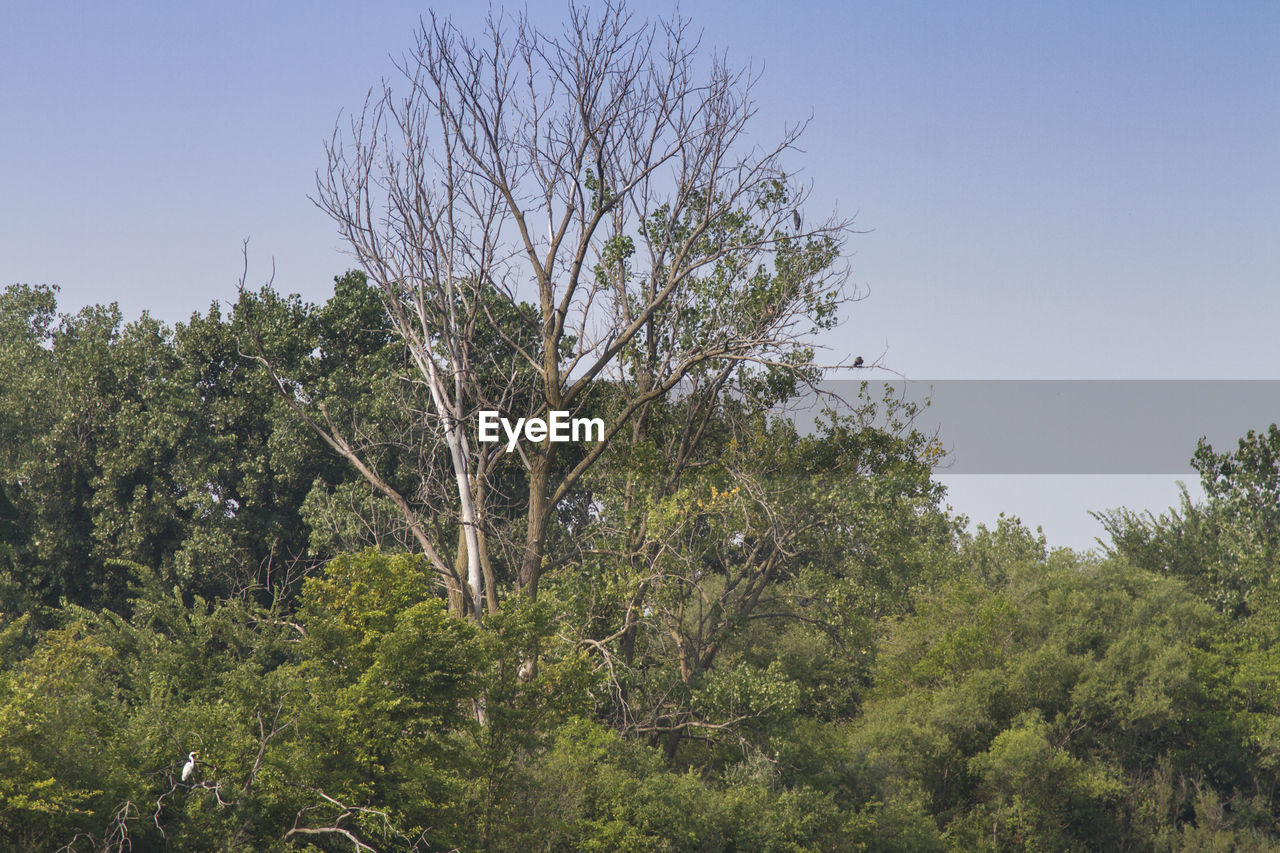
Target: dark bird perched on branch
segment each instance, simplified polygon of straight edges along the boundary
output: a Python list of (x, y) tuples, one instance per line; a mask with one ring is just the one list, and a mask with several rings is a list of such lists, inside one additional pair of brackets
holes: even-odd
[(864, 366), (864, 360), (862, 356), (857, 356), (853, 363), (853, 367), (858, 368)]
[(798, 209), (793, 209), (793, 221), (795, 230), (799, 231), (802, 222), (800, 213), (799, 213)]

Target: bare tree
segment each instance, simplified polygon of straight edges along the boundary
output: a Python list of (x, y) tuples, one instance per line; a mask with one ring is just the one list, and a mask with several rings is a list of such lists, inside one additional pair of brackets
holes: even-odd
[[(422, 24), (413, 50), (327, 147), (327, 166), (318, 174), (316, 202), (335, 222), (354, 256), (377, 288), (431, 401), (430, 436), (447, 452), (456, 496), (457, 551), (431, 535), (411, 503), (373, 470), (327, 415), (310, 420), (326, 441), (400, 508), (431, 563), (449, 587), (456, 607), (478, 617), (484, 601), (495, 607), (493, 473), (516, 457), (524, 468), (526, 525), (509, 549), (518, 587), (532, 597), (547, 566), (546, 542), (553, 515), (610, 445), (629, 436), (649, 405), (683, 387), (710, 399), (769, 371), (808, 375), (813, 357), (805, 338), (833, 321), (845, 276), (838, 257), (850, 224), (832, 219), (802, 231), (793, 222), (809, 193), (783, 167), (803, 127), (787, 128), (775, 146), (763, 147), (746, 135), (754, 114), (752, 74), (704, 51), (685, 19), (639, 22), (620, 0), (597, 7), (570, 4), (567, 24), (558, 33), (537, 29), (523, 16), (492, 15), (482, 38), (470, 38), (434, 15)], [(507, 455), (505, 446), (476, 441), (476, 416), (481, 409), (529, 419), (560, 411), (604, 420), (603, 436), (567, 461), (548, 438)], [(594, 392), (603, 382), (611, 389), (608, 406)]]

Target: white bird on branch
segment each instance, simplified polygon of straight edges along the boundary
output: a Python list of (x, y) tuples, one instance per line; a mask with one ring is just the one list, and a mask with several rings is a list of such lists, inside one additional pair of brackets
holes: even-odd
[(181, 774), (182, 781), (186, 782), (191, 776), (194, 771), (196, 764), (196, 752), (193, 751), (189, 753), (188, 759), (183, 768)]

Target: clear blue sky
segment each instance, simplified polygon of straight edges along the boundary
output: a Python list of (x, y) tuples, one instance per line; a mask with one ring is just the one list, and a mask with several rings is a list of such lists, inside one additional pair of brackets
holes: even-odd
[[(914, 378), (1276, 378), (1280, 356), (1280, 3), (1196, 3), (684, 3), (681, 9), (731, 58), (763, 68), (756, 133), (767, 142), (789, 121), (812, 117), (799, 166), (814, 183), (816, 207), (837, 207), (869, 232), (851, 242), (852, 281), (871, 292), (828, 343), (836, 356), (864, 353)], [(146, 309), (170, 322), (234, 297), (242, 238), (250, 237), (251, 282), (263, 281), (275, 259), (277, 288), (323, 301), (333, 277), (349, 267), (331, 225), (306, 199), (339, 110), (354, 108), (412, 42), (412, 30), (428, 6), (397, 2), (71, 3), (6, 3), (0, 13), (0, 180), (0, 282), (59, 283), (64, 311), (94, 302), (118, 301), (129, 318)], [(1094, 532), (1082, 509), (1125, 504), (1159, 508), (1175, 500), (1171, 479), (1142, 478), (952, 478), (956, 505), (985, 520), (1002, 507), (1046, 526), (1051, 542), (1085, 545)], [(485, 12), (475, 4), (440, 3), (434, 9), (474, 28)], [(528, 7), (538, 21), (559, 22), (563, 3), (535, 2)], [(665, 16), (670, 3), (642, 3), (640, 15)]]

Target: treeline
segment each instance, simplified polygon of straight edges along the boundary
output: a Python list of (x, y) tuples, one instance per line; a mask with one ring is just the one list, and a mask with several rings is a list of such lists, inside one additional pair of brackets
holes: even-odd
[(333, 495), (353, 478), (290, 411), (271, 377), (244, 352), (261, 344), (292, 375), (320, 387), (318, 392), (360, 403), (373, 399), (396, 364), (379, 302), (357, 275), (338, 280), (335, 295), (322, 309), (268, 291), (245, 295), (227, 317), (216, 306), (171, 330), (147, 315), (126, 324), (116, 305), (90, 307), (70, 316), (58, 316), (55, 290), (45, 287), (10, 286), (0, 298), (0, 440), (4, 470), (0, 494), (0, 571), (0, 610), (17, 614), (67, 603), (93, 608), (127, 609), (129, 575), (111, 564), (121, 559), (149, 566), (165, 584), (213, 599), (251, 590), (291, 594), (303, 569), (337, 553), (349, 531), (327, 511)]
[[(517, 592), (525, 473), (514, 458), (489, 471), (492, 603), (479, 620), (460, 615), (398, 508), (306, 425), (307, 416), (360, 444), (371, 468), (466, 558), (456, 515), (446, 511), (449, 460), (422, 447), (432, 407), (372, 287), (349, 273), (321, 307), (263, 289), (170, 328), (145, 316), (128, 324), (114, 306), (60, 316), (51, 288), (10, 286), (0, 301), (0, 846), (16, 850), (330, 850), (647, 851), (1265, 849), (1280, 846), (1280, 661), (1275, 613), (1280, 536), (1280, 429), (1248, 436), (1228, 455), (1200, 446), (1194, 458), (1208, 497), (1155, 518), (1120, 510), (1103, 515), (1111, 546), (1102, 558), (1055, 550), (1012, 519), (970, 535), (930, 476), (938, 448), (893, 401), (872, 401), (808, 436), (768, 413), (797, 390), (774, 377), (709, 404), (695, 393), (657, 400), (554, 509), (536, 595)], [(495, 347), (519, 338), (522, 317), (492, 315)], [(601, 382), (592, 405), (616, 405), (607, 382)]]

